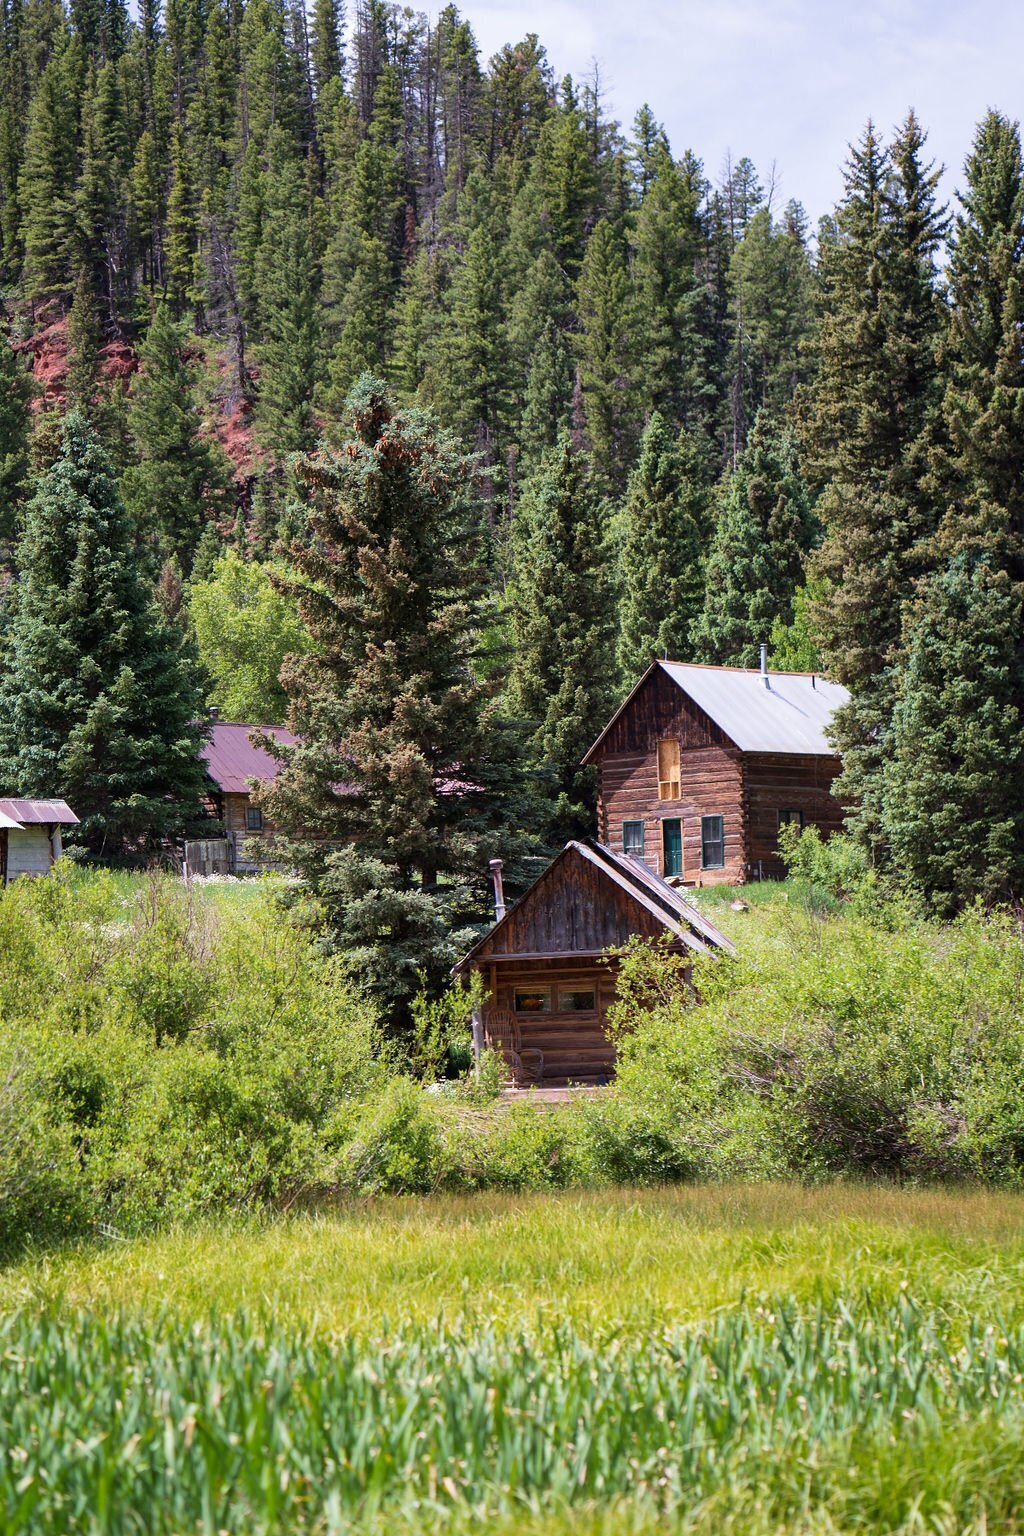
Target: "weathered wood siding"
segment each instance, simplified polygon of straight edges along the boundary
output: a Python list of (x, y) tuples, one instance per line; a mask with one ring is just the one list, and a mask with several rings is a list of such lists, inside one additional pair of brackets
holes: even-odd
[(842, 828), (843, 808), (831, 793), (832, 783), (842, 767), (837, 757), (755, 754), (747, 754), (743, 761), (751, 876), (780, 877), (786, 873), (778, 851), (779, 815), (781, 811), (803, 811), (805, 826), (816, 825), (826, 837)]
[(8, 832), (7, 861), (7, 879), (11, 880), (22, 875), (43, 875), (49, 872), (55, 857), (59, 855), (60, 849), (59, 832), (55, 838), (55, 846), (51, 844), (48, 827), (41, 825), (31, 825), (20, 831), (12, 830)]
[(572, 847), (557, 859), (545, 876), (510, 913), (503, 926), (492, 935), (478, 953), (480, 963), (497, 954), (570, 956), (574, 952), (594, 955), (624, 945), (634, 934), (658, 939), (666, 930), (656, 917)]
[(543, 1084), (552, 1085), (612, 1076), (615, 1066), (615, 1048), (605, 1029), (606, 1014), (614, 996), (617, 967), (614, 962), (574, 964), (569, 959), (544, 962), (508, 961), (482, 970), (492, 996), (493, 1006), (513, 1014), (515, 990), (524, 986), (550, 986), (555, 1007), (559, 990), (594, 990), (596, 1005), (595, 1012), (516, 1015), (523, 1048), (540, 1048), (544, 1057)]
[[(663, 819), (682, 820), (684, 881), (689, 884), (733, 883), (744, 879), (748, 860), (746, 818), (741, 755), (725, 735), (662, 671), (656, 671), (613, 727), (603, 743), (598, 761), (598, 833), (600, 840), (617, 851), (623, 849), (622, 822), (640, 820), (644, 821), (644, 861), (657, 872), (663, 874)], [(659, 800), (657, 743), (665, 737), (680, 742), (680, 799)], [(725, 867), (706, 870), (702, 867), (701, 817), (722, 814), (725, 828)]]

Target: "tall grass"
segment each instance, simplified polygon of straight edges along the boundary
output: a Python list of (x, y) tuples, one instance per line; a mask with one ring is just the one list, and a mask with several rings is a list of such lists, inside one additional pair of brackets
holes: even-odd
[(817, 1506), (858, 1529), (893, 1530), (914, 1512), (923, 1521), (1009, 1518), (1024, 1475), (1024, 1333), (974, 1321), (957, 1345), (906, 1296), (892, 1305), (852, 1313), (842, 1305), (803, 1316), (787, 1303), (724, 1314), (689, 1332), (671, 1328), (648, 1336), (606, 1330), (585, 1338), (569, 1325), (507, 1331), (480, 1321), (461, 1330), (407, 1325), (371, 1338), (312, 1336), (238, 1318), (201, 1326), (83, 1316), (73, 1330), (55, 1315), (13, 1314), (0, 1325), (0, 1414), (7, 1453), (0, 1467), (0, 1505), (6, 1530), (170, 1533), (340, 1530), (381, 1513), (429, 1529), (449, 1518), (554, 1512), (628, 1497), (637, 1507), (683, 1514), (723, 1500), (734, 1510), (746, 1503), (783, 1520)]

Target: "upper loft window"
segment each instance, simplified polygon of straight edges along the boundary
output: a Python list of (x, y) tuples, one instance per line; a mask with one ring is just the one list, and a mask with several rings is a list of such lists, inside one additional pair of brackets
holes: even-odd
[(622, 828), (622, 839), (623, 853), (642, 860), (644, 855), (644, 823), (640, 820), (623, 821)]
[(681, 780), (680, 769), (680, 742), (673, 738), (664, 738), (658, 741), (658, 766), (659, 800), (679, 799), (681, 793), (680, 784)]
[(246, 827), (249, 832), (258, 832), (263, 830), (264, 823), (262, 809), (251, 805), (246, 807)]
[(706, 869), (716, 869), (723, 868), (725, 863), (724, 817), (720, 815), (710, 815), (701, 817), (702, 866)]

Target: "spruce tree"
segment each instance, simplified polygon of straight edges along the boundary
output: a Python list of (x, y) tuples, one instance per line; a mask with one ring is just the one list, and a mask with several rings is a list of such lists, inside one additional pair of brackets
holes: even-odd
[(899, 670), (893, 753), (887, 766), (884, 823), (894, 858), (936, 907), (945, 910), (973, 899), (1018, 899), (1024, 889), (1024, 761), (1020, 745), (1024, 714), (1024, 352), (1024, 168), (1018, 127), (990, 112), (979, 127), (966, 168), (966, 185), (949, 264), (950, 321), (945, 350), (948, 378), (931, 479), (944, 499), (941, 521), (930, 550), (939, 566), (908, 615), (908, 655)]
[(129, 425), (138, 460), (124, 475), (123, 489), (126, 502), (141, 533), (156, 539), (163, 554), (176, 555), (187, 574), (197, 545), (209, 521), (226, 510), (229, 467), (220, 449), (202, 434), (202, 421), (195, 397), (193, 370), (185, 361), (183, 333), (166, 304), (160, 304), (139, 350), (140, 370), (134, 382), (129, 403)]
[(9, 545), (19, 530), (22, 505), (28, 477), (29, 461), (31, 379), (20, 356), (14, 352), (6, 336), (0, 333), (0, 551)]
[(944, 916), (978, 897), (989, 902), (1019, 900), (1024, 887), (1024, 714), (1021, 679), (1022, 591), (985, 555), (975, 561), (962, 553), (930, 581), (917, 615), (905, 662), (901, 668), (891, 736), (892, 749), (885, 771), (884, 827), (896, 869)]
[(182, 830), (198, 816), (205, 777), (200, 759), (200, 698), (190, 660), (160, 617), (141, 567), (133, 525), (119, 497), (108, 460), (83, 417), (74, 412), (67, 418), (60, 457), (41, 481), (26, 511), (24, 533), (18, 548), (19, 577), (7, 641), (7, 663), (0, 678), (0, 784), (5, 794), (65, 798), (81, 820), (74, 837), (103, 855), (145, 851)]
[(612, 673), (612, 596), (601, 505), (582, 457), (565, 436), (545, 457), (522, 493), (513, 522), (513, 568), (508, 599), (515, 652), (508, 693), (511, 710), (528, 724), (528, 759), (534, 767), (550, 775), (552, 803), (547, 822), (547, 839), (556, 845), (570, 837), (592, 834), (595, 798), (592, 772), (580, 769), (580, 760), (596, 735), (595, 726), (605, 717), (615, 691)]
[(91, 413), (100, 378), (102, 334), (96, 302), (88, 269), (83, 266), (79, 271), (67, 326), (67, 369), (65, 386), (68, 403), (87, 414)]
[(22, 213), (22, 241), (24, 249), (22, 280), (26, 297), (32, 302), (70, 292), (73, 287), (75, 135), (74, 100), (64, 52), (52, 57), (40, 76), (29, 109), (18, 195)]
[(923, 550), (934, 527), (935, 507), (923, 480), (925, 457), (942, 389), (935, 355), (941, 318), (933, 262), (946, 223), (935, 197), (937, 174), (922, 163), (924, 135), (912, 115), (887, 153), (871, 125), (850, 155), (844, 200), (838, 211), (839, 238), (826, 242), (820, 257), (826, 302), (815, 350), (819, 368), (810, 393), (804, 441), (806, 469), (812, 484), (825, 487), (816, 509), (825, 533), (811, 568), (824, 594), (814, 613), (828, 673), (851, 689), (851, 702), (838, 711), (833, 725), (845, 768), (839, 790), (856, 806), (851, 825), (867, 840), (877, 843), (895, 666), (900, 658), (904, 613), (916, 579), (928, 567)]
[(300, 739), (265, 798), (268, 814), (293, 843), (289, 857), (312, 884), (352, 970), (377, 995), (399, 1027), (423, 974), (439, 984), (474, 924), (486, 914), (487, 859), (513, 849), (522, 793), (514, 736), (499, 723), (493, 696), (498, 680), (483, 681), (475, 661), (489, 610), (477, 557), (472, 471), (464, 456), (428, 415), (398, 408), (380, 382), (367, 376), (349, 397), (354, 436), (340, 451), (324, 451), (301, 462), (298, 472), (309, 502), (309, 524), (289, 552), (297, 577), (282, 583), (296, 598), (313, 647), (281, 674), (290, 697), (288, 724)]
[(618, 587), (619, 591), (617, 658), (621, 686), (631, 687), (655, 658), (691, 659), (691, 632), (700, 614), (704, 588), (704, 563), (709, 527), (709, 496), (698, 450), (687, 434), (675, 435), (661, 415), (655, 411), (644, 431), (636, 464), (631, 472), (619, 523)]
[(739, 667), (757, 666), (760, 644), (767, 643), (775, 625), (788, 626), (794, 620), (793, 597), (803, 578), (805, 558), (813, 540), (815, 527), (810, 508), (810, 498), (798, 471), (794, 442), (788, 433), (778, 434), (763, 413), (756, 420), (747, 445), (735, 472), (729, 478), (708, 555), (703, 611), (693, 631), (694, 650), (701, 661)]
[(638, 317), (633, 298), (625, 247), (610, 222), (602, 219), (588, 243), (578, 286), (578, 304), (581, 329), (578, 337), (579, 373), (588, 434), (595, 465), (613, 488), (623, 486), (639, 437), (640, 417), (636, 374)]

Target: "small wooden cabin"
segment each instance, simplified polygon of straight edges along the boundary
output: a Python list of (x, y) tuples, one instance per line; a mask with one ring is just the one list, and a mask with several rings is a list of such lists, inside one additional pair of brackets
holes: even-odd
[(222, 721), (213, 717), (202, 751), (210, 786), (209, 795), (209, 812), (224, 823), (231, 872), (254, 867), (245, 860), (244, 847), (247, 839), (268, 837), (273, 830), (252, 798), (253, 784), (273, 780), (280, 771), (280, 764), (253, 740), (254, 736), (269, 736), (285, 744), (294, 744), (294, 735), (282, 727)]
[(0, 799), (0, 887), (19, 876), (33, 876), (47, 874), (62, 853), (61, 826), (78, 824), (79, 819), (63, 800)]
[(663, 941), (673, 953), (700, 954), (733, 946), (683, 895), (638, 861), (591, 841), (570, 842), (524, 895), (455, 967), (456, 974), (477, 970), (484, 978), (487, 1000), (481, 1016), (473, 1021), (476, 1051), (486, 1045), (502, 1050), (510, 1062), (516, 1086), (606, 1082), (614, 1072), (615, 1047), (606, 1030), (607, 1012), (614, 997), (618, 967), (615, 953), (634, 936)]
[(779, 852), (779, 829), (783, 824), (815, 825), (827, 836), (841, 827), (844, 813), (831, 788), (841, 763), (825, 732), (837, 707), (848, 699), (846, 689), (816, 674), (728, 668), (659, 661), (651, 665), (583, 759), (598, 768), (598, 836), (604, 844), (640, 860), (664, 878), (692, 886), (780, 877), (785, 873)]

